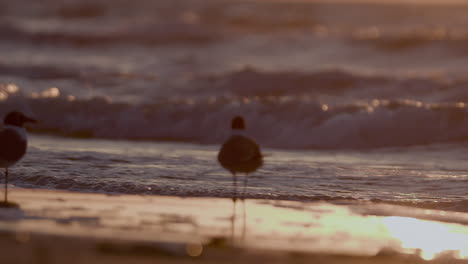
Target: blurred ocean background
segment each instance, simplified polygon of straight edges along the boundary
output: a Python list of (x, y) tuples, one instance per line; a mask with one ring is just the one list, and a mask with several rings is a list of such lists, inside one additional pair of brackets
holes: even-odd
[(247, 198), (306, 200), (340, 200), (375, 201), (457, 211), (468, 211), (468, 6), (461, 2), (413, 1), (359, 1), (199, 0), (156, 1), (144, 0), (53, 0), (35, 1), (0, 1), (0, 111), (2, 115), (13, 109), (24, 111), (41, 121), (31, 129), (29, 154), (12, 171), (12, 184), (21, 187), (62, 189), (89, 192), (229, 197), (233, 195), (230, 174), (217, 164), (216, 157), (220, 145), (229, 135), (230, 119), (235, 115), (243, 115), (247, 121), (247, 133), (259, 143), (267, 155), (264, 168), (251, 175)]

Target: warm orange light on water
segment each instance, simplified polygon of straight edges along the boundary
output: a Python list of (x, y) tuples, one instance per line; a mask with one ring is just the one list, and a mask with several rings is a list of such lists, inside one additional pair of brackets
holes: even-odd
[[(458, 224), (425, 220), (412, 217), (365, 215), (356, 214), (348, 208), (324, 203), (302, 208), (288, 207), (289, 203), (284, 203), (279, 208), (275, 206), (271, 207), (264, 204), (249, 203), (247, 207), (247, 233), (247, 241), (257, 234), (271, 234), (289, 241), (290, 245), (281, 245), (296, 250), (334, 253), (339, 252), (354, 255), (364, 255), (373, 256), (384, 250), (388, 249), (404, 254), (416, 254), (426, 260), (431, 260), (441, 256), (448, 256), (459, 259), (468, 259), (468, 230), (466, 226)], [(264, 247), (273, 241), (263, 242)], [(254, 239), (250, 242), (258, 244), (258, 240)], [(261, 222), (251, 221), (254, 219), (261, 219)]]
[(391, 235), (400, 240), (402, 249), (418, 252), (423, 259), (430, 260), (436, 258), (439, 254), (451, 252), (455, 258), (468, 258), (468, 232), (459, 225), (455, 224), (448, 224), (437, 222), (421, 220), (413, 218), (392, 216), (393, 217), (385, 217), (382, 222), (389, 228)]
[[(22, 203), (22, 209), (27, 217), (12, 215), (6, 211), (0, 211), (1, 217), (9, 217), (18, 220), (0, 222), (1, 228), (9, 228), (16, 232), (16, 242), (29, 243), (36, 232), (64, 236), (82, 236), (86, 234), (101, 238), (131, 241), (162, 242), (178, 245), (182, 243), (183, 247), (175, 247), (183, 256), (200, 257), (215, 248), (233, 245), (239, 248), (268, 250), (278, 252), (300, 252), (314, 254), (366, 257), (374, 257), (386, 252), (391, 252), (398, 256), (417, 255), (426, 260), (442, 258), (448, 264), (453, 259), (468, 260), (468, 226), (454, 223), (423, 220), (416, 217), (429, 217), (462, 223), (468, 220), (464, 213), (434, 211), (421, 209), (379, 204), (362, 204), (344, 202), (340, 205), (323, 202), (309, 203), (285, 201), (247, 200), (233, 203), (231, 199), (219, 198), (188, 198), (153, 196), (109, 196), (97, 194), (85, 194), (23, 190), (19, 189), (14, 192), (14, 199)], [(407, 216), (387, 216), (391, 214), (398, 214)]]

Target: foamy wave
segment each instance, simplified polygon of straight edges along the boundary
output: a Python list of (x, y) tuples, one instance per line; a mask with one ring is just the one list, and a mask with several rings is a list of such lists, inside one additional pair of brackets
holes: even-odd
[[(223, 197), (228, 198), (232, 197), (232, 192), (228, 190), (213, 188), (209, 186), (179, 186), (172, 184), (158, 184), (154, 183), (146, 184), (142, 181), (118, 180), (113, 180), (94, 178), (69, 177), (68, 175), (62, 175), (59, 177), (41, 173), (33, 174), (16, 174), (15, 179), (15, 185), (23, 187), (54, 189), (58, 189), (83, 192), (93, 192), (113, 194), (163, 195), (187, 197)], [(322, 201), (350, 205), (352, 209), (362, 214), (381, 215), (390, 215), (413, 216), (430, 220), (445, 221), (456, 222), (466, 224), (468, 219), (465, 215), (458, 215), (454, 218), (449, 218), (444, 214), (438, 214), (434, 211), (433, 215), (427, 214), (428, 210), (415, 212), (413, 208), (419, 208), (433, 210), (438, 210), (460, 212), (468, 212), (468, 200), (438, 201), (431, 202), (422, 200), (410, 201), (388, 200), (374, 199), (365, 201), (348, 196), (340, 196), (338, 193), (336, 196), (318, 195), (300, 195), (283, 193), (261, 192), (248, 192), (244, 197), (251, 199), (284, 200), (307, 202)], [(395, 209), (399, 208), (403, 205), (406, 209), (395, 214)], [(177, 177), (161, 176), (163, 178), (177, 179)], [(376, 207), (376, 203), (381, 206)]]
[(27, 96), (17, 93), (5, 95), (0, 110), (3, 114), (15, 108), (32, 114), (42, 122), (34, 127), (34, 131), (69, 136), (120, 139), (142, 139), (187, 141), (212, 144), (220, 144), (229, 134), (229, 121), (235, 115), (244, 115), (248, 123), (248, 133), (262, 145), (267, 147), (288, 148), (319, 148), (326, 149), (391, 147), (461, 141), (468, 139), (467, 105), (463, 103), (445, 103), (433, 104), (409, 100), (375, 100), (333, 105), (320, 104), (314, 98), (301, 96), (255, 96), (247, 97), (225, 96), (202, 98), (175, 98), (161, 99), (150, 104), (131, 104), (115, 102), (102, 98), (95, 98), (87, 100), (62, 95), (56, 90)]

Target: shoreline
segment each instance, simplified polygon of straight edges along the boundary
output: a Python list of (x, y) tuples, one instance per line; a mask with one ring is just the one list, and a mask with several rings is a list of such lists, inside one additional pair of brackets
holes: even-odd
[[(13, 254), (0, 254), (1, 263), (62, 263), (68, 257), (76, 255), (75, 263), (125, 263), (131, 259), (132, 263), (148, 263), (155, 260), (171, 263), (193, 262), (194, 258), (205, 263), (215, 263), (225, 259), (230, 263), (261, 261), (306, 263), (312, 260), (327, 263), (424, 263), (444, 263), (449, 260), (453, 263), (468, 263), (468, 246), (459, 245), (440, 240), (436, 236), (445, 236), (452, 241), (468, 239), (468, 214), (457, 213), (372, 204), (362, 205), (332, 204), (324, 202), (308, 202), (253, 200), (237, 201), (235, 205), (230, 198), (196, 198), (161, 196), (111, 195), (67, 192), (63, 191), (15, 188), (11, 192), (11, 200), (21, 204), (19, 209), (0, 209), (0, 245), (4, 252), (17, 252)], [(418, 227), (457, 229), (458, 233), (451, 237), (451, 232), (426, 234), (433, 244), (425, 244), (423, 240), (398, 236), (398, 226), (412, 223), (414, 236), (423, 235), (424, 229), (418, 231)]]

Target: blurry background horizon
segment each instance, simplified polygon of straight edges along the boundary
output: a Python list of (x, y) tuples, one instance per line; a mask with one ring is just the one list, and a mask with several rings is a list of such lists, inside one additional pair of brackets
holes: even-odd
[[(13, 108), (34, 114), (43, 121), (35, 130), (48, 134), (98, 138), (172, 140), (214, 144), (226, 137), (225, 124), (232, 116), (241, 114), (247, 117), (251, 134), (263, 145), (271, 147), (308, 149), (377, 148), (464, 141), (468, 132), (465, 103), (468, 99), (467, 61), (468, 57), (468, 6), (422, 1), (418, 5), (392, 4), (388, 1), (284, 1), (272, 0), (240, 1), (234, 0), (212, 1), (188, 0), (170, 1), (82, 0), (29, 2), (20, 0), (0, 2), (0, 97), (2, 114)], [(273, 131), (268, 128), (282, 124)]]

